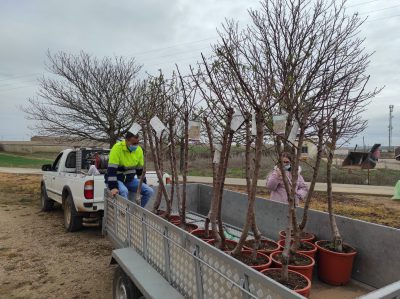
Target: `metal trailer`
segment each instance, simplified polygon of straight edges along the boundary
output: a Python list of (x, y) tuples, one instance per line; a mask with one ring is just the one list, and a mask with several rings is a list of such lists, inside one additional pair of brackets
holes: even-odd
[[(115, 273), (113, 285), (113, 298), (174, 298), (225, 298), (229, 299), (236, 298), (250, 299), (257, 298), (282, 299), (303, 298), (303, 297), (235, 259), (149, 211), (119, 196), (111, 197), (106, 189), (105, 194), (105, 205), (103, 223), (103, 231), (118, 249), (113, 251), (111, 263), (119, 265)], [(196, 214), (188, 213), (188, 219), (201, 220)]]

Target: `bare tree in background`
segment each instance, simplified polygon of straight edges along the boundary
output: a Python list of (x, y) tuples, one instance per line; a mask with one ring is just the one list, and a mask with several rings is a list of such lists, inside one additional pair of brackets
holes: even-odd
[(39, 80), (40, 88), (37, 97), (29, 99), (29, 104), (21, 109), (27, 114), (27, 118), (36, 122), (33, 128), (40, 134), (48, 136), (59, 136), (82, 140), (84, 139), (107, 143), (111, 146), (129, 129), (133, 122), (132, 106), (144, 92), (144, 83), (137, 78), (141, 67), (133, 58), (127, 59), (120, 57), (107, 57), (99, 59), (84, 52), (74, 55), (61, 52), (52, 55), (49, 51), (46, 67), (50, 75)]

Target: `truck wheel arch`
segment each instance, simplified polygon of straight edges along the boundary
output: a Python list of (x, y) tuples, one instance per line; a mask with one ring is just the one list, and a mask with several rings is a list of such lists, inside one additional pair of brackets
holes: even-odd
[(64, 186), (62, 193), (62, 203), (64, 207), (64, 203), (68, 196), (69, 195), (71, 194), (72, 197), (72, 193), (69, 187), (68, 186)]

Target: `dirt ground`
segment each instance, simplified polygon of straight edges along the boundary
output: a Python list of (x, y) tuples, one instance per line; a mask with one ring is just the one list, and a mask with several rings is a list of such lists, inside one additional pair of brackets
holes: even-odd
[(29, 175), (10, 175), (0, 174), (0, 298), (111, 298), (113, 269), (109, 265), (112, 248), (111, 243), (105, 238), (101, 236), (101, 228), (86, 228), (82, 231), (77, 233), (68, 233), (64, 232), (62, 210), (59, 208), (49, 213), (40, 212), (39, 201), (39, 188), (40, 176)]

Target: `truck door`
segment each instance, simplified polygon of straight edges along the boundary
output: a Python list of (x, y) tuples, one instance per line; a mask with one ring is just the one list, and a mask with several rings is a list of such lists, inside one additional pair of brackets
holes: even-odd
[(55, 192), (59, 194), (59, 199), (61, 203), (62, 201), (62, 192), (66, 182), (66, 177), (71, 175), (76, 175), (76, 151), (69, 152), (65, 159), (61, 159), (57, 168), (55, 177), (53, 181), (53, 187)]
[(58, 171), (61, 158), (63, 153), (60, 153), (55, 160), (52, 165), (52, 170), (45, 173), (44, 178), (45, 183), (48, 194), (49, 197), (53, 199), (58, 201), (61, 197), (60, 193), (59, 195), (55, 189), (55, 181)]

